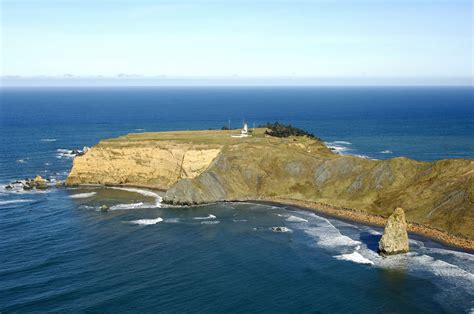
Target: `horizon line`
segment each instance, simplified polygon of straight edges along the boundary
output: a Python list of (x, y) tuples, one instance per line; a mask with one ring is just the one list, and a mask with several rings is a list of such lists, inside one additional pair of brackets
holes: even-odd
[(81, 76), (69, 74), (50, 76), (29, 76), (7, 75), (0, 76), (0, 87), (7, 87), (121, 87), (169, 87), (176, 86), (188, 87), (192, 86), (199, 87), (230, 87), (234, 86), (251, 87), (273, 87), (295, 87), (299, 86), (304, 87), (345, 87), (391, 86), (398, 87), (416, 87), (431, 86), (435, 87), (474, 86), (474, 77), (434, 77), (410, 76), (406, 77), (378, 76), (369, 77), (365, 76), (352, 77), (334, 76), (329, 77), (307, 76), (184, 76), (169, 76), (165, 75), (147, 76), (128, 74), (118, 74), (114, 76), (87, 75)]

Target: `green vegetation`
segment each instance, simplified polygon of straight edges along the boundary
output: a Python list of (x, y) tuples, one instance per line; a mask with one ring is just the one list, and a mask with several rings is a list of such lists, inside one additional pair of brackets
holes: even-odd
[(320, 140), (315, 135), (304, 130), (300, 128), (295, 127), (290, 124), (286, 125), (278, 122), (271, 123), (267, 123), (258, 127), (261, 128), (266, 128), (265, 134), (272, 136), (281, 138), (293, 136), (305, 136), (310, 138)]

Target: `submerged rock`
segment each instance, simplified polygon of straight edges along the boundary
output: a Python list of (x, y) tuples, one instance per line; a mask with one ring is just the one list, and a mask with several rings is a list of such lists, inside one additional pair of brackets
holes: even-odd
[(391, 255), (405, 253), (409, 251), (409, 246), (407, 230), (407, 225), (404, 210), (400, 207), (395, 209), (394, 213), (389, 217), (385, 228), (384, 233), (379, 243), (379, 247), (378, 252), (382, 255)]
[(270, 229), (274, 232), (282, 232), (282, 233), (286, 232), (290, 232), (292, 230), (288, 229), (290, 228), (284, 227), (276, 226), (278, 227), (273, 227)]
[(101, 205), (100, 208), (100, 210), (103, 212), (107, 212), (109, 210), (109, 206), (104, 204), (105, 205)]

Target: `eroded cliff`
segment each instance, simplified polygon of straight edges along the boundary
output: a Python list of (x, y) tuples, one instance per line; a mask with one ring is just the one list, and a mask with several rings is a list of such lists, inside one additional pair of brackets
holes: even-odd
[(217, 143), (207, 142), (195, 143), (191, 141), (181, 140), (180, 132), (167, 133), (157, 135), (153, 133), (141, 134), (131, 134), (115, 139), (101, 141), (100, 143), (92, 148), (85, 155), (74, 158), (73, 167), (65, 183), (70, 186), (85, 184), (126, 185), (141, 186), (162, 189), (167, 189), (181, 178), (193, 178), (201, 174), (216, 157), (223, 147)]

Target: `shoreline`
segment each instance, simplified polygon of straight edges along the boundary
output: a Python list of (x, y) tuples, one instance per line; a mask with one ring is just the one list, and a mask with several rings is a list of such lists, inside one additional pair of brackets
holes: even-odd
[[(363, 212), (348, 208), (343, 208), (321, 203), (309, 201), (284, 198), (269, 198), (264, 197), (257, 199), (250, 199), (245, 201), (251, 201), (269, 204), (293, 206), (300, 209), (318, 213), (325, 214), (329, 216), (359, 223), (381, 227), (385, 227), (388, 217), (384, 217), (380, 215), (376, 215)], [(470, 253), (474, 253), (474, 239), (470, 239), (462, 236), (449, 234), (450, 233), (414, 222), (407, 221), (407, 232), (422, 236), (423, 236), (449, 246), (469, 251)]]
[[(368, 213), (349, 208), (335, 206), (328, 204), (309, 201), (278, 197), (262, 197), (258, 198), (239, 199), (219, 201), (224, 203), (229, 202), (250, 202), (272, 204), (274, 205), (293, 206), (299, 209), (327, 215), (332, 217), (368, 225), (380, 227), (385, 227), (388, 217)], [(466, 250), (474, 254), (474, 240), (460, 235), (454, 235), (442, 230), (413, 222), (407, 221), (407, 232), (426, 237), (451, 247)], [(87, 184), (80, 184), (73, 187), (130, 187), (147, 189), (162, 192), (166, 192), (166, 190), (157, 187), (138, 185), (131, 185), (123, 184), (119, 185)], [(197, 205), (205, 205), (203, 204), (194, 204)]]

